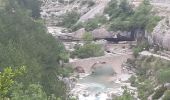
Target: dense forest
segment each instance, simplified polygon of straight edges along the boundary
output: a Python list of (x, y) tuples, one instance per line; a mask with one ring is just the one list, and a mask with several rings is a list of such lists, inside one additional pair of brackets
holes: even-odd
[[(64, 84), (58, 79), (57, 75), (62, 75), (61, 70), (64, 70), (59, 63), (59, 62), (63, 61), (67, 61), (67, 54), (64, 47), (62, 43), (54, 38), (49, 34), (47, 34), (47, 30), (42, 21), (39, 17), (40, 17), (40, 2), (37, 0), (1, 0), (0, 3), (0, 43), (0, 71), (3, 73), (0, 73), (0, 99), (10, 98), (12, 100), (27, 100), (47, 100), (47, 98), (50, 100), (58, 98), (62, 98), (64, 100), (66, 93), (66, 89)], [(22, 75), (15, 75), (21, 68), (25, 70)], [(8, 79), (3, 79), (5, 76), (10, 78)], [(5, 80), (5, 84), (4, 81)]]

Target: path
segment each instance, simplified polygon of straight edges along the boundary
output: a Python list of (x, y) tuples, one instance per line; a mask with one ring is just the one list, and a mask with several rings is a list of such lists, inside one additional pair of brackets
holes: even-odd
[(156, 54), (154, 54), (148, 51), (143, 51), (139, 54), (145, 56), (152, 56), (166, 60), (170, 61), (170, 58)]

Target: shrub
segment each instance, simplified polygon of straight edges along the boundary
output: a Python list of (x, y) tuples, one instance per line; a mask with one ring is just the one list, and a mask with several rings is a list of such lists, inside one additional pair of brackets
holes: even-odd
[(99, 25), (97, 21), (93, 19), (88, 20), (90, 21), (85, 22), (85, 26), (84, 26), (86, 30), (87, 31), (91, 31), (99, 27)]
[(76, 24), (71, 27), (71, 31), (73, 32), (78, 30), (84, 27), (82, 22), (80, 22)]
[(135, 58), (139, 55), (139, 51), (140, 53), (143, 49), (140, 47), (135, 47), (137, 48), (133, 48), (133, 54)]
[(134, 57), (137, 57), (139, 53), (140, 52), (144, 50), (149, 50), (149, 46), (150, 47), (147, 40), (144, 40), (139, 43), (138, 44), (134, 49), (133, 47), (133, 53)]
[(129, 79), (129, 80), (131, 84), (131, 86), (136, 87), (137, 86), (136, 77), (135, 76), (131, 76)]
[(163, 83), (170, 82), (170, 69), (163, 69), (158, 72), (158, 76), (157, 77), (159, 82)]
[(62, 16), (61, 15), (62, 19), (61, 18), (62, 22), (61, 25), (62, 25), (67, 28), (71, 28), (72, 26), (76, 24), (80, 17), (80, 14), (78, 12), (74, 11), (69, 11), (71, 12), (68, 12)]
[(101, 25), (106, 23), (107, 21), (106, 17), (104, 16), (95, 16), (95, 18), (91, 19), (84, 23), (84, 27), (86, 30), (87, 31), (91, 31), (101, 26)]
[(170, 90), (167, 90), (165, 93), (164, 98), (163, 96), (163, 100), (170, 100)]
[(83, 46), (81, 46), (74, 51), (73, 54), (77, 56), (79, 58), (83, 58), (96, 57), (104, 55), (104, 51), (101, 46), (102, 45), (91, 43), (90, 44), (86, 44)]
[(155, 93), (152, 97), (153, 100), (158, 99), (163, 96), (164, 92), (168, 89), (167, 88), (163, 86), (161, 87), (155, 91)]

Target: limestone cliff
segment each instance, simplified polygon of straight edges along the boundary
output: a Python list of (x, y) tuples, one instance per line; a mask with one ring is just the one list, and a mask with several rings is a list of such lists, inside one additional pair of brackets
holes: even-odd
[(154, 29), (151, 35), (152, 37), (153, 43), (159, 46), (160, 47), (162, 47), (166, 49), (170, 50), (170, 17), (167, 17), (165, 18), (161, 21), (160, 21), (156, 27)]

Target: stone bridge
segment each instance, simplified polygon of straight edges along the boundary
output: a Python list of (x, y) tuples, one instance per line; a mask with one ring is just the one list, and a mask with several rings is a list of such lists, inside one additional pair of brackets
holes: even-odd
[(98, 57), (90, 58), (77, 60), (73, 62), (68, 63), (70, 64), (74, 67), (72, 68), (81, 67), (85, 70), (86, 73), (91, 73), (92, 69), (92, 66), (93, 68), (95, 64), (106, 64), (111, 66), (116, 73), (121, 74), (122, 68), (122, 64), (127, 61), (127, 59), (131, 57), (131, 55), (127, 54), (117, 54), (113, 55), (108, 55), (100, 57)]

